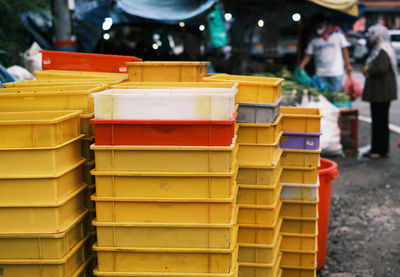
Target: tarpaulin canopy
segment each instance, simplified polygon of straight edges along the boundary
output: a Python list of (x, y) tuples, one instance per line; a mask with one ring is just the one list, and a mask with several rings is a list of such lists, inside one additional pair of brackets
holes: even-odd
[(359, 4), (358, 0), (307, 0), (321, 6), (331, 9), (339, 11), (355, 17), (359, 17)]
[[(75, 0), (75, 9), (73, 15), (73, 23), (77, 38), (78, 48), (81, 51), (90, 52), (96, 45), (102, 33), (102, 24), (105, 17), (111, 16), (114, 24), (122, 23), (131, 24), (136, 24), (141, 22), (156, 21), (171, 24), (196, 18), (206, 13), (218, 0), (127, 0), (117, 0), (114, 2), (111, 0)], [(43, 49), (52, 49), (52, 16), (49, 8), (40, 13), (32, 11), (20, 15), (23, 22), (29, 30), (34, 38)]]
[(217, 0), (165, 0), (161, 1), (157, 0), (117, 0), (116, 3), (115, 11), (124, 13), (130, 16), (172, 24), (191, 19), (202, 14), (211, 8)]

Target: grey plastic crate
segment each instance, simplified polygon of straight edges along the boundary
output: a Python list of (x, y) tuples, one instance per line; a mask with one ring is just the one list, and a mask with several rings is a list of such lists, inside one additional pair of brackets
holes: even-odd
[(238, 102), (239, 106), (238, 108), (237, 123), (273, 123), (279, 114), (280, 107), (282, 97), (274, 104), (266, 104), (254, 103)]

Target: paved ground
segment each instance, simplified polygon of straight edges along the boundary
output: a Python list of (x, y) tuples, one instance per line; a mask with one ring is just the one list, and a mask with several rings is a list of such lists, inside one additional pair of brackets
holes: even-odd
[[(376, 160), (361, 159), (355, 156), (343, 157), (329, 157), (338, 163), (340, 176), (333, 183), (330, 224), (327, 260), (326, 266), (317, 274), (321, 277), (400, 277), (400, 150), (397, 145), (398, 134), (391, 133), (390, 157), (386, 159)], [(361, 147), (368, 145), (370, 141), (370, 124), (360, 121), (359, 134)], [(392, 106), (391, 113), (391, 122), (400, 125), (400, 101), (395, 101)], [(361, 115), (369, 116), (369, 104), (358, 101), (355, 106), (359, 108)], [(358, 79), (362, 78), (359, 73)]]

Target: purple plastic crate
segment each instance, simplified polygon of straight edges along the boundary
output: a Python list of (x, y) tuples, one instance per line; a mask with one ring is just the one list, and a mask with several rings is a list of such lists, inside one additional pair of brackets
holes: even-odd
[(281, 138), (280, 143), (280, 148), (285, 149), (292, 149), (313, 150), (318, 150), (320, 145), (320, 137), (321, 133), (310, 133), (290, 132), (284, 132)]

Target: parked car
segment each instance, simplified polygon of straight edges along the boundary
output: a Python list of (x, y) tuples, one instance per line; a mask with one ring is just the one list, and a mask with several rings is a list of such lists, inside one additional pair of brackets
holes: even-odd
[(393, 47), (396, 53), (397, 61), (398, 65), (400, 65), (400, 30), (389, 30), (389, 35), (390, 33), (392, 47)]

